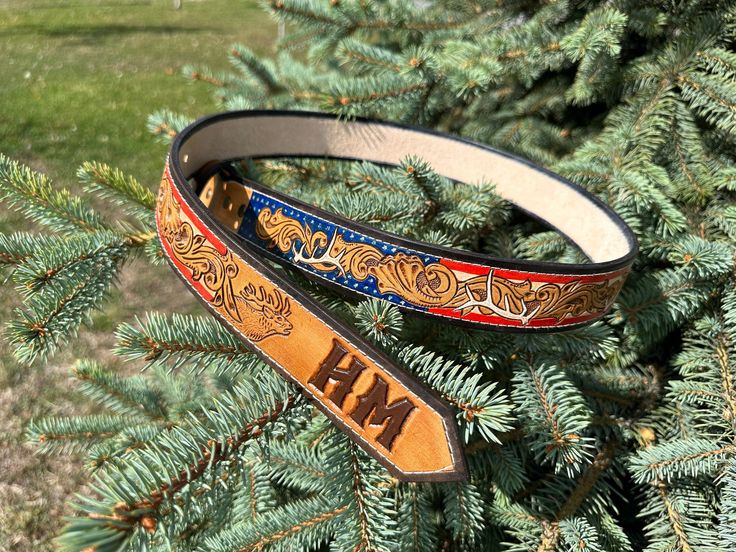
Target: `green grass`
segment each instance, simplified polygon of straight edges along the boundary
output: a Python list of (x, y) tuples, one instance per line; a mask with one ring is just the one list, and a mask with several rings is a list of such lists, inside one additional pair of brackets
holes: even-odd
[[(146, 118), (152, 111), (165, 108), (195, 117), (217, 110), (210, 86), (186, 82), (179, 71), (184, 64), (193, 63), (223, 69), (229, 66), (226, 55), (229, 44), (240, 41), (262, 54), (270, 53), (277, 28), (252, 0), (184, 0), (183, 10), (174, 11), (171, 0), (0, 0), (0, 151), (49, 175), (57, 185), (74, 188), (76, 168), (85, 160), (96, 160), (117, 166), (154, 188), (158, 185), (166, 149), (146, 131)], [(114, 341), (112, 330), (117, 323), (149, 310), (193, 312), (200, 308), (166, 267), (151, 268), (140, 261), (126, 267), (105, 311), (95, 315), (93, 326), (82, 331), (77, 339), (49, 361), (29, 368), (13, 362), (11, 350), (0, 337), (0, 520), (0, 551), (50, 550), (65, 515), (72, 514), (67, 502), (89, 481), (80, 456), (44, 457), (34, 454), (34, 448), (24, 442), (23, 431), (31, 417), (84, 414), (90, 407), (77, 393), (68, 375), (75, 359), (89, 357), (126, 373), (138, 368), (121, 364), (109, 351)], [(35, 229), (16, 214), (0, 208), (0, 232)], [(0, 312), (7, 313), (20, 304), (10, 284), (0, 288)]]
[(268, 53), (275, 38), (275, 26), (254, 1), (184, 0), (183, 10), (173, 10), (171, 0), (68, 0), (0, 0), (0, 64), (3, 82), (0, 86), (0, 151), (45, 171), (56, 179), (69, 184), (79, 164), (88, 159), (112, 163), (148, 182), (157, 183), (166, 149), (146, 131), (146, 118), (154, 110), (165, 108), (195, 116), (217, 110), (210, 89), (205, 85), (188, 83), (179, 73), (183, 64), (195, 62), (223, 69), (229, 66), (225, 54), (231, 42), (242, 42), (262, 53)]

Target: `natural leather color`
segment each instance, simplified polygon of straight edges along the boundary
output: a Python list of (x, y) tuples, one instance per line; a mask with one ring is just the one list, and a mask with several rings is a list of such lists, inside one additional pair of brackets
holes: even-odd
[(325, 313), (314, 310), (303, 297), (299, 297), (256, 261), (228, 246), (189, 209), (174, 185), (167, 170), (160, 188), (157, 206), (157, 225), (166, 255), (192, 290), (217, 317), (285, 377), (298, 385), (321, 406), (322, 410), (397, 476), (412, 480), (452, 480), (465, 478), (466, 472), (453, 415), (449, 408), (360, 338)]
[[(342, 291), (389, 300), (404, 309), (477, 326), (522, 331), (552, 331), (581, 325), (600, 317), (610, 308), (634, 259), (637, 245), (632, 233), (613, 211), (582, 189), (524, 161), (479, 144), (433, 132), (372, 120), (339, 121), (332, 115), (303, 112), (257, 111), (221, 114), (198, 121), (180, 133), (173, 144), (157, 200), (157, 224), (166, 257), (191, 290), (213, 314), (282, 375), (299, 386), (327, 416), (401, 480), (463, 480), (467, 475), (454, 415), (448, 405), (267, 264), (263, 257), (296, 266), (310, 276)], [(575, 265), (500, 259), (423, 244), (381, 232), (325, 212), (247, 180), (232, 178), (219, 164), (239, 157), (312, 156), (365, 159), (392, 164), (410, 152), (423, 158), (448, 178), (479, 176), (497, 184), (496, 191), (542, 219), (556, 223), (595, 262)], [(530, 193), (542, 194), (546, 190), (556, 197), (523, 199)]]
[(512, 330), (540, 331), (578, 326), (601, 317), (611, 306), (625, 280), (628, 268), (595, 274), (552, 274), (531, 270), (509, 270), (487, 258), (483, 263), (463, 261), (458, 255), (468, 256), (467, 252), (444, 250), (442, 258), (432, 254), (434, 247), (368, 228), (265, 188), (253, 181), (219, 173), (208, 179), (199, 194), (200, 199), (222, 225), (233, 230), (252, 247), (278, 262), (289, 264), (344, 292), (380, 298), (394, 303), (405, 310), (449, 319), (470, 325)]

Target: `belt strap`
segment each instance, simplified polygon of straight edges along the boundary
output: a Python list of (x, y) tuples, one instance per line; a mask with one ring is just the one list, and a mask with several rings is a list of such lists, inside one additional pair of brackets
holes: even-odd
[[(299, 385), (333, 421), (394, 474), (405, 481), (465, 479), (466, 470), (454, 417), (450, 407), (400, 369), (395, 363), (264, 262), (263, 257), (293, 265), (323, 283), (354, 294), (385, 299), (406, 310), (483, 328), (533, 332), (566, 330), (599, 319), (611, 307), (635, 258), (638, 244), (632, 232), (611, 209), (588, 192), (557, 175), (485, 145), (433, 131), (369, 119), (341, 120), (329, 114), (294, 111), (239, 111), (202, 118), (179, 133), (173, 143), (158, 196), (157, 224), (166, 257), (191, 290), (214, 315), (287, 379)], [(562, 233), (588, 257), (590, 264), (565, 264), (496, 258), (410, 240), (362, 225), (220, 170), (223, 162), (245, 158), (292, 156), (362, 160), (395, 165), (408, 155), (418, 155), (440, 174), (459, 182), (493, 183), (497, 194)]]

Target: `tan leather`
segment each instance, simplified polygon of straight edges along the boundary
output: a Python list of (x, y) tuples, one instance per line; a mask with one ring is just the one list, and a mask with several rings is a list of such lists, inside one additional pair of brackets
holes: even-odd
[[(235, 332), (263, 356), (288, 379), (296, 383), (320, 404), (328, 415), (345, 427), (370, 452), (401, 478), (413, 480), (451, 480), (465, 477), (464, 461), (457, 445), (459, 440), (452, 416), (430, 393), (417, 387), (405, 374), (379, 362), (350, 335), (312, 312), (222, 244), (215, 243), (202, 232), (202, 222), (184, 208), (169, 178), (166, 174), (161, 184), (157, 208), (157, 222), (165, 251), (193, 291)], [(331, 400), (342, 382), (334, 378), (326, 378), (327, 383), (315, 381), (321, 370), (348, 369), (355, 366), (355, 376), (339, 401)], [(225, 207), (221, 200), (224, 188), (220, 186), (218, 192), (213, 188), (205, 188), (204, 195), (211, 189), (209, 200), (216, 212), (227, 215), (235, 206)], [(401, 401), (410, 403), (411, 407), (386, 416)], [(334, 350), (345, 351), (336, 357)], [(387, 430), (393, 439), (385, 439)]]
[[(301, 112), (249, 111), (220, 114), (195, 122), (176, 136), (160, 188), (156, 221), (166, 255), (183, 280), (212, 313), (282, 375), (297, 385), (344, 431), (400, 479), (445, 481), (465, 478), (467, 474), (454, 412), (429, 389), (419, 384), (392, 361), (266, 263), (263, 256), (281, 260), (348, 291), (362, 287), (360, 293), (392, 301), (405, 309), (474, 324), (525, 331), (553, 331), (589, 322), (604, 315), (620, 290), (637, 252), (636, 237), (617, 214), (580, 187), (523, 160), (484, 145), (431, 131), (371, 120), (344, 121), (327, 114)], [(238, 184), (213, 175), (196, 194), (188, 180), (231, 159), (282, 156), (324, 156), (396, 164), (409, 155), (419, 155), (440, 174), (461, 183), (494, 184), (496, 193), (562, 232), (590, 258), (591, 264), (572, 265), (499, 259), (432, 246), (384, 235), (304, 206), (297, 208), (291, 199), (262, 191), (257, 183)], [(247, 208), (254, 209), (248, 226), (240, 227)]]

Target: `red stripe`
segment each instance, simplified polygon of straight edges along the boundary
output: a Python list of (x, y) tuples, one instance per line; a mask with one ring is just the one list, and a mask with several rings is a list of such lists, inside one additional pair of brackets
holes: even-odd
[(183, 199), (178, 190), (171, 176), (168, 161), (168, 159), (165, 168), (165, 174), (170, 184), (174, 196), (181, 209), (182, 209), (195, 226), (207, 239), (210, 244), (223, 256), (227, 254), (227, 248), (204, 224), (194, 213), (189, 206)]
[(489, 273), (492, 267), (466, 263), (443, 258), (441, 258), (439, 263), (451, 269), (467, 273), (478, 275), (485, 275)]
[(566, 283), (574, 281), (580, 281), (584, 283), (589, 283), (605, 281), (626, 273), (630, 268), (625, 268), (610, 272), (597, 274), (585, 275), (556, 274), (495, 268), (488, 266), (467, 263), (443, 258), (439, 263), (453, 270), (476, 275), (487, 275), (492, 268), (495, 276), (515, 280), (529, 280), (534, 282), (555, 283)]
[(166, 250), (168, 256), (182, 274), (198, 292), (201, 296), (209, 302), (213, 301), (214, 297), (209, 290), (206, 289), (200, 282), (193, 279), (191, 274), (191, 270), (180, 262), (173, 254), (168, 243), (164, 238), (161, 241), (165, 250)]
[[(194, 280), (191, 275), (191, 271), (174, 256), (170, 246), (166, 240), (161, 235), (161, 226), (159, 209), (155, 209), (155, 219), (161, 243), (167, 255), (175, 265), (179, 271), (191, 284), (200, 294), (201, 296), (209, 302), (212, 302), (214, 296), (199, 282)], [(166, 172), (168, 173), (168, 167)]]

